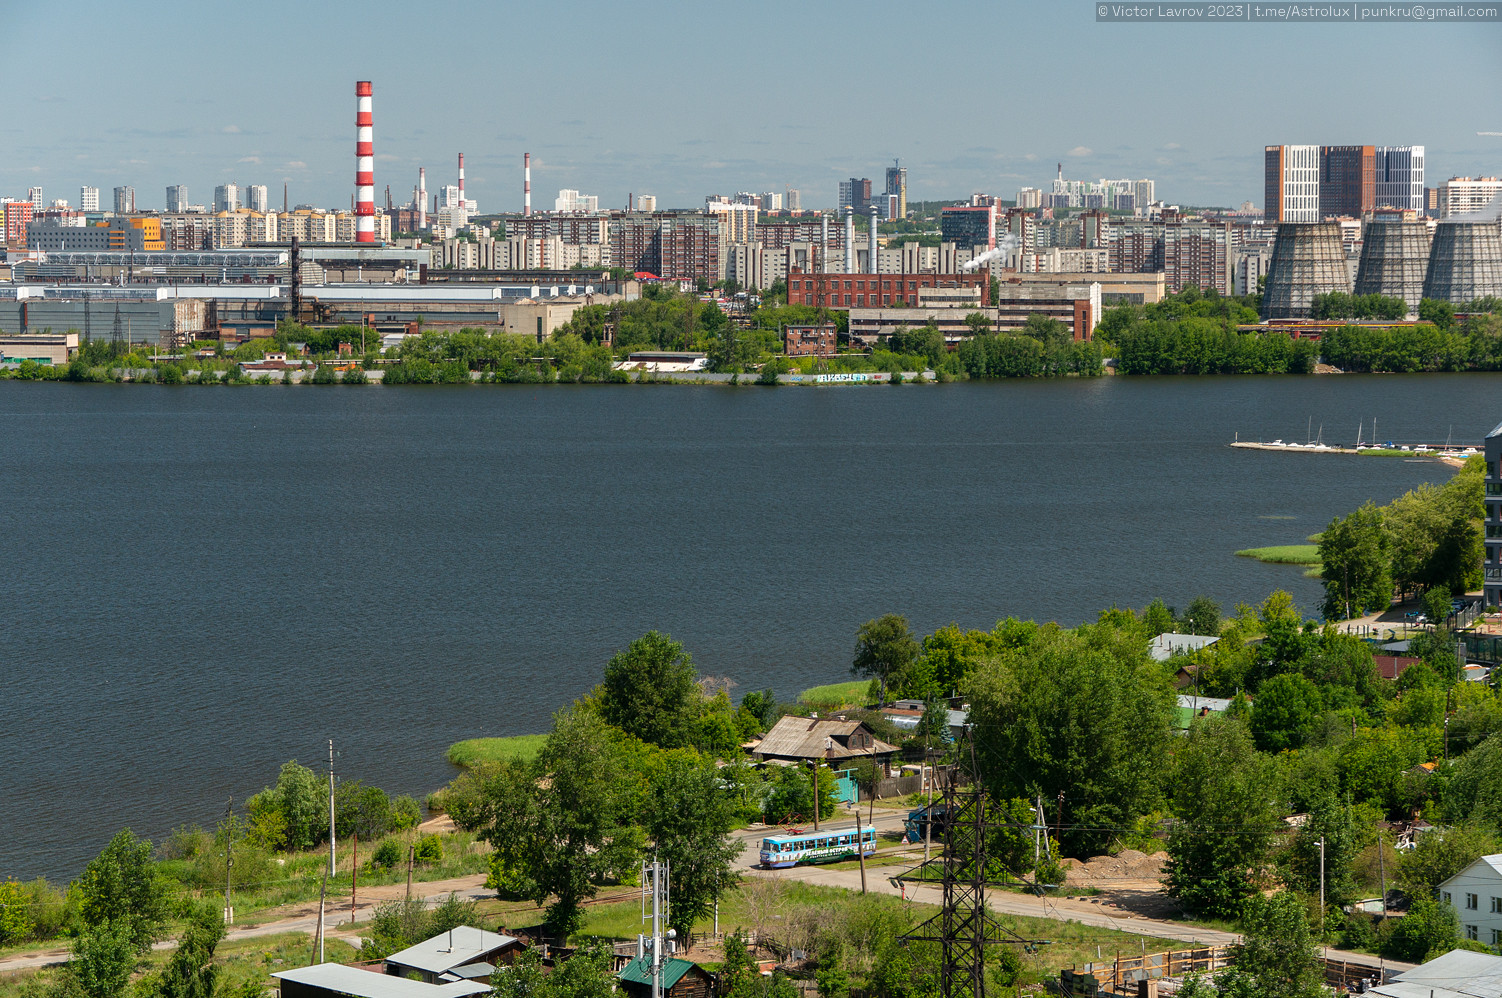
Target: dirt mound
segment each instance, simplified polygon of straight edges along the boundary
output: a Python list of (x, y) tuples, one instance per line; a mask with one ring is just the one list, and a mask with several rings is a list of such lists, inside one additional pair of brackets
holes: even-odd
[(1070, 880), (1079, 884), (1094, 881), (1108, 882), (1114, 880), (1155, 880), (1161, 877), (1164, 863), (1169, 859), (1167, 853), (1162, 851), (1150, 855), (1128, 848), (1115, 856), (1106, 855), (1093, 857), (1075, 867), (1070, 867)]

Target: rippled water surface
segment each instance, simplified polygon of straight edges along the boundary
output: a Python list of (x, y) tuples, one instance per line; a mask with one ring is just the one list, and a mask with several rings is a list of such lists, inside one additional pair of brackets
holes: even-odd
[(1178, 607), (1204, 592), (1228, 607), (1283, 586), (1312, 610), (1319, 586), (1295, 570), (1231, 557), (1237, 548), (1298, 541), (1367, 498), (1381, 502), (1451, 471), (1433, 462), (1242, 452), (1226, 446), (1234, 437), (1302, 439), (1310, 422), (1330, 442), (1348, 442), (1376, 416), (1381, 439), (1476, 442), (1502, 418), (1495, 376), (1135, 379), (890, 388), (529, 387), (461, 388), (208, 388), (0, 383), (0, 663), (6, 707), (0, 729), (0, 875), (70, 877), (122, 825), (156, 837), (182, 821), (205, 821), (272, 780), (280, 763), (294, 757), (317, 766), (334, 736), (343, 774), (419, 795), (452, 777), (442, 752), (457, 738), (545, 730), (551, 711), (594, 684), (611, 653), (651, 627), (685, 642), (701, 671), (788, 693), (846, 676), (855, 627), (884, 611), (904, 612), (921, 633), (950, 622), (985, 628), (1007, 614), (1076, 623), (1112, 603), (1137, 607), (1159, 595)]

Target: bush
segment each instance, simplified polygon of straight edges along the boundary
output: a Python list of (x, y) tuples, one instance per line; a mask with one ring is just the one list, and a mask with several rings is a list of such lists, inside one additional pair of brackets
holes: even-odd
[(1358, 910), (1350, 915), (1340, 937), (1340, 947), (1344, 949), (1369, 952), (1376, 951), (1378, 944), (1378, 937), (1376, 921), (1374, 917)]
[(340, 379), (340, 383), (348, 385), (364, 385), (369, 383), (369, 379), (363, 368), (358, 367), (344, 371)]
[(421, 821), (421, 806), (412, 796), (403, 795), (392, 799), (390, 804), (391, 830), (400, 830), (417, 826)]
[(324, 364), (319, 364), (315, 370), (311, 379), (313, 384), (320, 385), (329, 385), (337, 383), (337, 376), (335, 371), (330, 365)]
[(430, 834), (419, 839), (416, 844), (414, 857), (416, 862), (428, 864), (435, 864), (441, 862), (443, 858), (443, 846), (441, 838), (435, 834)]
[(163, 385), (180, 385), (184, 383), (184, 376), (181, 368), (174, 364), (167, 364), (159, 368), (157, 378)]
[(389, 837), (381, 841), (370, 861), (371, 868), (390, 869), (396, 866), (402, 861), (404, 851), (399, 840)]

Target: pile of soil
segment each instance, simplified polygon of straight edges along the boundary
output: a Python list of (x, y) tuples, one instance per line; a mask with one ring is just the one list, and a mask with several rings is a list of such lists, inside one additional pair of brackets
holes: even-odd
[(1160, 880), (1164, 865), (1169, 858), (1166, 852), (1160, 851), (1150, 855), (1133, 849), (1127, 849), (1114, 856), (1106, 855), (1093, 857), (1086, 861), (1066, 859), (1062, 864), (1068, 874), (1068, 879), (1071, 884), (1107, 886), (1113, 882), (1128, 880)]

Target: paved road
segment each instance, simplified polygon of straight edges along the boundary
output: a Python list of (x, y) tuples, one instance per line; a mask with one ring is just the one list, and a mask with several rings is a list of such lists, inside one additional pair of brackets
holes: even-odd
[[(1000, 913), (1066, 921), (1189, 943), (1221, 945), (1240, 941), (1235, 934), (1164, 921), (1114, 913), (1090, 901), (1020, 895), (997, 891), (988, 894), (988, 906)], [(761, 870), (755, 866), (760, 838), (781, 829), (758, 826), (734, 834), (742, 843), (739, 863), (746, 875), (784, 878), (854, 890), (861, 889), (861, 871), (814, 866), (775, 871)], [(897, 895), (935, 904), (941, 901), (939, 888), (918, 885), (894, 886), (890, 879), (914, 866), (914, 858), (895, 863), (885, 854), (868, 863), (867, 884), (869, 891)], [(318, 923), (317, 904), (301, 904), (291, 912), (271, 921), (234, 928), (227, 935), (228, 940), (246, 939), (291, 932), (315, 933)], [(444, 900), (452, 891), (464, 899), (483, 899), (495, 896), (483, 886), (484, 874), (414, 885), (430, 903)], [(61, 948), (0, 958), (0, 974), (66, 963), (69, 950)], [(367, 919), (379, 902), (405, 896), (405, 884), (374, 887), (359, 893), (355, 921)], [(351, 934), (348, 929), (341, 933), (337, 926), (350, 923), (348, 898), (330, 900), (325, 912), (325, 931), (329, 939)], [(901, 830), (905, 810), (876, 810), (873, 824), (881, 832)], [(1376, 957), (1328, 949), (1329, 957), (1376, 967), (1381, 963)], [(829, 828), (854, 827), (854, 817), (842, 816), (824, 824)], [(176, 941), (157, 942), (155, 949), (174, 949)], [(1414, 965), (1386, 962), (1388, 968), (1404, 970)]]

